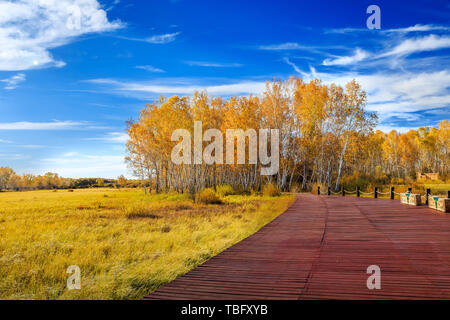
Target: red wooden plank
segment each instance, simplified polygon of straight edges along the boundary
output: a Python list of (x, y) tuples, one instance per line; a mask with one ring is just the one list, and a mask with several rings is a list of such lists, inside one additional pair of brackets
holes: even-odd
[[(300, 193), (296, 202), (284, 213), (253, 235), (231, 247), (203, 264), (145, 297), (147, 299), (357, 299), (450, 299), (450, 218), (425, 207), (415, 207), (403, 205), (397, 200), (346, 197), (320, 196)], [(366, 270), (369, 265), (378, 265), (381, 269), (381, 290), (369, 290), (366, 285), (367, 277)]]

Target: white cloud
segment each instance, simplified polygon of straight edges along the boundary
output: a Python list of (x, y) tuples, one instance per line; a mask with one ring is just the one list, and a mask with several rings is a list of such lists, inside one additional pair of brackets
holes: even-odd
[(128, 171), (122, 155), (96, 155), (84, 154), (77, 152), (68, 152), (60, 156), (41, 160), (41, 167), (38, 171), (45, 172), (56, 172), (60, 175), (66, 177), (80, 178), (85, 177), (94, 177), (115, 178), (121, 174), (124, 174)]
[(114, 9), (119, 3), (120, 5), (121, 0), (113, 0), (113, 1), (109, 7), (104, 10), (106, 11), (110, 11)]
[(137, 66), (134, 68), (145, 70), (149, 72), (164, 73), (165, 71), (159, 68), (154, 67), (150, 65), (140, 65), (142, 66)]
[(429, 24), (425, 25), (417, 24), (416, 25), (404, 28), (400, 28), (392, 29), (385, 30), (385, 32), (405, 32), (403, 33), (412, 32), (420, 32), (437, 31), (441, 30), (442, 31), (446, 31), (450, 30), (450, 28), (446, 26), (444, 26)]
[[(94, 79), (90, 80), (86, 80), (86, 82), (97, 84), (106, 85), (114, 87), (114, 93), (119, 93), (126, 94), (135, 92), (136, 93), (168, 94), (184, 94), (188, 95), (192, 94), (196, 91), (201, 91), (206, 90), (210, 94), (227, 96), (225, 95), (251, 94), (249, 93), (257, 94), (261, 93), (265, 88), (265, 82), (261, 81), (242, 81), (231, 84), (207, 85), (197, 84), (199, 85), (169, 85), (156, 82), (144, 82), (122, 81), (111, 79)], [(191, 83), (195, 81), (196, 80), (192, 80)]]
[(119, 36), (119, 38), (128, 40), (133, 41), (137, 41), (150, 43), (155, 44), (166, 44), (175, 41), (177, 36), (182, 33), (180, 32), (173, 32), (175, 33), (171, 33), (156, 35), (146, 38), (139, 38), (127, 37)]
[(358, 48), (355, 51), (354, 55), (350, 56), (336, 57), (338, 58), (332, 59), (326, 59), (323, 61), (323, 65), (327, 66), (342, 65), (347, 65), (359, 62), (367, 58), (370, 55), (365, 51)]
[(15, 75), (5, 79), (0, 80), (1, 82), (5, 82), (6, 84), (4, 88), (4, 89), (9, 90), (11, 90), (17, 88), (20, 83), (26, 80), (26, 78), (25, 74), (21, 73), (19, 73)]
[(73, 129), (81, 126), (87, 124), (83, 122), (67, 121), (40, 122), (32, 122), (22, 121), (19, 122), (0, 123), (0, 130), (58, 130)]
[(393, 124), (389, 125), (389, 124), (387, 125), (378, 125), (376, 129), (386, 133), (388, 133), (394, 130), (400, 133), (405, 133), (411, 130), (417, 130), (418, 128), (418, 126), (400, 126)]
[(302, 71), (296, 64), (292, 62), (286, 57), (284, 57), (283, 60), (284, 61), (289, 65), (298, 73), (303, 76), (308, 75)]
[(446, 26), (429, 24), (424, 25), (420, 24), (418, 24), (409, 27), (401, 28), (384, 29), (378, 30), (371, 30), (367, 28), (343, 28), (325, 29), (324, 32), (327, 33), (340, 33), (340, 34), (360, 32), (380, 32), (385, 33), (396, 32), (400, 33), (417, 32), (441, 31), (446, 31), (450, 30), (450, 28)]
[(225, 68), (228, 67), (241, 67), (242, 65), (243, 64), (235, 63), (217, 63), (213, 62), (195, 61), (185, 61), (185, 63), (191, 66), (211, 67)]
[(8, 140), (0, 139), (0, 143), (6, 143), (9, 144), (14, 142)]
[(444, 116), (449, 117), (450, 113), (450, 105), (449, 107), (443, 108), (438, 108), (429, 110), (424, 112), (425, 114), (429, 114), (439, 116)]
[(425, 37), (411, 39), (407, 39), (402, 42), (390, 50), (380, 55), (379, 57), (384, 57), (394, 55), (408, 55), (414, 53), (414, 52), (431, 51), (450, 47), (450, 36), (444, 36), (430, 35)]
[(368, 94), (368, 109), (379, 113), (381, 120), (394, 116), (398, 116), (399, 113), (408, 113), (445, 107), (450, 104), (450, 93), (448, 88), (450, 81), (450, 71), (444, 69), (443, 71), (427, 72), (420, 73), (392, 72), (387, 74), (383, 73), (377, 73), (369, 75), (355, 72), (341, 73), (324, 73), (312, 71), (305, 73), (304, 80), (308, 81), (317, 77), (327, 84), (334, 83), (343, 86), (353, 79), (357, 80)]
[(288, 50), (297, 50), (308, 49), (311, 47), (301, 46), (300, 44), (293, 42), (290, 42), (286, 43), (270, 45), (264, 45), (257, 47), (261, 50), (279, 51)]
[(4, 1), (0, 2), (0, 70), (10, 71), (53, 66), (63, 66), (64, 62), (55, 60), (48, 50), (66, 44), (77, 37), (88, 33), (110, 31), (122, 26), (121, 22), (109, 22), (105, 12), (96, 0), (49, 0), (43, 1), (24, 0), (16, 2)]
[(155, 35), (151, 37), (144, 39), (143, 41), (155, 44), (164, 44), (169, 43), (175, 41), (176, 37), (181, 33), (179, 32), (174, 32), (176, 33), (171, 33), (159, 35)]
[(330, 28), (324, 29), (324, 33), (334, 33), (341, 34), (357, 32), (370, 32), (370, 29), (366, 28), (353, 28), (350, 27), (346, 28), (334, 28), (328, 29)]
[(46, 146), (44, 145), (37, 145), (30, 144), (26, 145), (21, 145), (17, 146), (20, 147), (28, 149), (39, 149), (46, 148)]
[[(289, 60), (285, 58), (286, 62), (291, 64), (302, 77), (306, 81), (316, 78), (322, 79), (325, 84), (335, 83), (342, 86), (355, 78), (368, 93), (368, 110), (379, 112), (380, 118), (384, 119), (404, 113), (409, 113), (446, 107), (450, 101), (450, 93), (448, 87), (450, 80), (450, 70), (416, 73), (398, 72), (367, 74), (361, 74), (357, 72), (337, 73), (330, 73), (318, 72), (312, 67), (309, 72), (304, 72)], [(136, 93), (171, 94), (182, 94), (189, 95), (196, 91), (201, 91), (206, 89), (209, 94), (225, 96), (244, 94), (261, 94), (265, 88), (265, 81), (240, 81), (232, 84), (206, 85), (199, 85), (179, 84), (171, 85), (156, 82), (152, 83), (119, 81), (110, 79), (95, 79), (88, 82), (114, 87), (110, 92), (126, 94)], [(195, 82), (191, 79), (190, 83)]]
[(119, 143), (124, 143), (128, 140), (129, 136), (125, 133), (119, 132), (111, 132), (106, 135), (101, 137), (89, 138), (85, 139), (87, 140), (100, 141), (112, 142)]
[(4, 160), (14, 161), (17, 160), (21, 160), (28, 159), (31, 157), (28, 155), (20, 154), (16, 154), (9, 153), (5, 154), (0, 154), (0, 158)]
[[(63, 154), (63, 157), (67, 158), (68, 157), (73, 157), (78, 156), (78, 152), (65, 152), (67, 153)], [(47, 161), (52, 161), (52, 159), (49, 160), (48, 158)]]

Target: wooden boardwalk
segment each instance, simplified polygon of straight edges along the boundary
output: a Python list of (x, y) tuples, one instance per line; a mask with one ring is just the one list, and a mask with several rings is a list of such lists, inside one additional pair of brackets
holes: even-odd
[[(401, 204), (396, 200), (299, 194), (296, 202), (284, 213), (256, 233), (149, 295), (144, 299), (357, 299), (450, 299), (450, 215), (439, 213), (424, 206), (416, 207)], [(369, 276), (366, 271), (369, 265), (378, 265), (381, 270), (381, 290), (367, 290), (366, 281)]]

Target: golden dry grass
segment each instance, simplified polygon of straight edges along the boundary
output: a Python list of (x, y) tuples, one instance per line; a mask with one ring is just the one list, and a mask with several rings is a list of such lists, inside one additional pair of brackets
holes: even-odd
[[(223, 205), (205, 205), (193, 203), (186, 194), (167, 194), (146, 196), (139, 190), (90, 189), (71, 192), (66, 190), (50, 191), (8, 192), (0, 193), (0, 299), (139, 299), (256, 231), (284, 211), (294, 200), (294, 195), (285, 195), (275, 198), (263, 196), (225, 196)], [(67, 290), (66, 285), (67, 277), (66, 270), (69, 265), (78, 265), (81, 270), (81, 290)]]

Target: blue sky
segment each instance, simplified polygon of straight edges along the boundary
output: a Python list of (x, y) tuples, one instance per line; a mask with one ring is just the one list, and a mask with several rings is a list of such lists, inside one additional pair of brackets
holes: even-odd
[[(317, 77), (327, 82), (343, 84), (355, 77), (368, 93), (368, 109), (379, 113), (380, 121), (379, 128), (385, 131), (393, 129), (403, 131), (423, 125), (434, 126), (441, 120), (450, 118), (450, 6), (448, 1), (240, 1), (167, 0), (139, 1), (124, 0), (28, 1), (0, 1), (0, 166), (11, 166), (16, 172), (41, 174), (51, 170), (67, 177), (116, 177), (121, 174), (130, 175), (124, 163), (125, 120), (137, 117), (140, 109), (161, 95), (188, 95), (197, 90), (207, 89), (210, 94), (224, 96), (261, 93), (265, 81), (274, 78), (287, 79), (291, 74), (308, 80)], [(366, 26), (366, 7), (376, 3), (381, 9), (381, 30), (369, 30)]]

